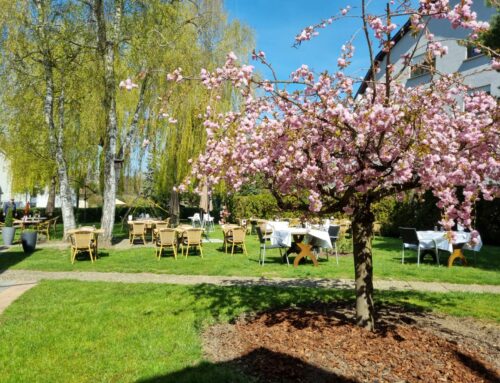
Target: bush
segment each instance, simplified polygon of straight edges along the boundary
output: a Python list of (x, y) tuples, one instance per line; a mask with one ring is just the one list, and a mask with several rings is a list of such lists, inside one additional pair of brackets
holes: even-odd
[(235, 195), (233, 198), (232, 215), (234, 219), (239, 218), (248, 218), (252, 217), (268, 219), (280, 213), (280, 210), (274, 197), (269, 193), (260, 193), (262, 194), (248, 195)]
[(5, 223), (5, 227), (13, 227), (13, 209), (10, 207), (9, 207), (6, 214)]

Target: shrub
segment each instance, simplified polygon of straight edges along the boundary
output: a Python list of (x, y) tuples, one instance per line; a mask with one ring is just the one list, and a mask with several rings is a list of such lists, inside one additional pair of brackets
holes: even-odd
[(5, 220), (5, 227), (13, 227), (13, 210), (10, 206), (7, 211), (7, 212)]

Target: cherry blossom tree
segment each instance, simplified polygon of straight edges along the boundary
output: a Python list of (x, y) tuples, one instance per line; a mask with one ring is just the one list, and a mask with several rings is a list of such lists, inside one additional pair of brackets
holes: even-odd
[[(202, 69), (199, 79), (214, 96), (203, 117), (207, 133), (206, 151), (192, 164), (192, 176), (179, 187), (183, 190), (202, 181), (210, 187), (223, 181), (236, 190), (259, 174), (268, 182), (268, 186), (283, 208), (287, 207), (285, 196), (295, 195), (302, 202), (300, 208), (323, 214), (341, 211), (351, 215), (352, 223), (356, 294), (356, 320), (359, 325), (372, 330), (375, 326), (375, 312), (373, 298), (372, 228), (374, 220), (373, 204), (383, 198), (412, 190), (419, 192), (432, 190), (443, 213), (441, 224), (449, 231), (456, 221), (470, 228), (474, 202), (479, 198), (491, 199), (499, 194), (500, 164), (500, 142), (497, 101), (485, 93), (470, 93), (458, 74), (440, 75), (434, 71), (431, 82), (425, 85), (407, 88), (398, 83), (390, 55), (393, 43), (391, 34), (398, 26), (391, 21), (395, 16), (409, 15), (414, 31), (424, 31), (430, 18), (448, 19), (454, 28), (468, 28), (473, 39), (489, 25), (476, 19), (471, 0), (463, 0), (453, 7), (448, 0), (419, 0), (419, 8), (411, 8), (411, 1), (388, 2), (386, 16), (369, 15), (364, 0), (358, 8), (342, 8), (337, 15), (304, 29), (296, 38), (296, 45), (314, 37), (321, 28), (357, 12), (369, 47), (371, 72), (376, 74), (377, 68), (373, 53), (373, 40), (387, 53), (386, 74), (379, 82), (373, 75), (366, 80), (368, 85), (364, 94), (354, 97), (355, 80), (344, 73), (354, 55), (354, 45), (349, 41), (342, 49), (336, 73), (315, 73), (305, 64), (292, 73), (290, 79), (283, 81), (276, 78), (264, 80), (254, 74), (253, 66), (239, 64), (236, 56), (230, 52), (224, 66), (212, 72)], [(239, 110), (217, 112), (217, 94), (228, 82), (241, 94), (242, 100)], [(427, 32), (427, 55), (446, 55), (446, 49)], [(169, 75), (171, 81), (186, 81), (180, 68)], [(254, 58), (272, 69), (263, 52), (254, 52)], [(400, 58), (408, 64), (412, 57)]]

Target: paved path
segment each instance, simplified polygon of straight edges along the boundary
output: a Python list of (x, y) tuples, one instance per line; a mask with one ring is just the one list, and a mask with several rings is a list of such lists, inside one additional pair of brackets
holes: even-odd
[(19, 297), (25, 292), (35, 286), (37, 282), (32, 280), (20, 281), (10, 281), (1, 279), (0, 282), (0, 314), (15, 300)]
[[(120, 282), (125, 283), (149, 283), (170, 284), (191, 285), (203, 283), (224, 286), (250, 286), (303, 287), (349, 289), (354, 289), (354, 281), (346, 279), (313, 279), (246, 277), (192, 275), (182, 275), (142, 273), (94, 272), (54, 272), (19, 270), (7, 270), (0, 273), (0, 283), (4, 280), (23, 282), (39, 281), (44, 279), (57, 280), (68, 279), (86, 281)], [(385, 290), (404, 291), (410, 290), (432, 292), (467, 292), (500, 294), (500, 286), (488, 285), (466, 285), (432, 282), (374, 280), (375, 289)]]

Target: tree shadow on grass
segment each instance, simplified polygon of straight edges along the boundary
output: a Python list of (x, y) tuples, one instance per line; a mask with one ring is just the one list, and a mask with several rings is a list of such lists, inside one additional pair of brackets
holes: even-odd
[(180, 371), (137, 381), (137, 383), (165, 383), (174, 382), (178, 383), (199, 382), (215, 382), (219, 383), (228, 382), (304, 382), (319, 383), (326, 382), (355, 383), (359, 381), (320, 368), (307, 363), (300, 359), (281, 353), (272, 351), (266, 348), (258, 348), (242, 356), (229, 361), (216, 363), (202, 362), (196, 366), (186, 368)]
[(36, 249), (30, 253), (26, 253), (23, 251), (16, 251), (10, 246), (9, 250), (0, 252), (0, 274), (1, 274), (12, 267), (21, 262), (33, 254), (41, 249)]

